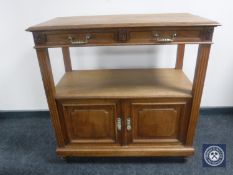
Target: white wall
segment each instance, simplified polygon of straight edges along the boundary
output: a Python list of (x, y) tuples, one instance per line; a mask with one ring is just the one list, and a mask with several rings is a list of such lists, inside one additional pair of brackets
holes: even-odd
[[(97, 15), (116, 14), (155, 13), (182, 12), (187, 12), (195, 14), (218, 21), (223, 25), (217, 28), (213, 39), (215, 43), (212, 48), (202, 102), (202, 106), (233, 106), (233, 80), (232, 76), (233, 62), (232, 42), (233, 38), (232, 1), (228, 0), (204, 0), (164, 0), (160, 1), (150, 0), (100, 0), (96, 1), (90, 0), (40, 0), (36, 1), (26, 0), (17, 1), (13, 0), (0, 0), (0, 68), (0, 110), (34, 110), (47, 109), (47, 104), (42, 83), (35, 51), (32, 47), (33, 43), (32, 35), (24, 30), (28, 27), (58, 16)], [(75, 68), (82, 69), (106, 68), (129, 67), (162, 67), (166, 66), (171, 67), (175, 60), (175, 53), (176, 49), (174, 46), (164, 47), (149, 46), (133, 47), (118, 47), (117, 49), (102, 47), (72, 49), (73, 60)], [(51, 53), (55, 79), (57, 82), (64, 71), (60, 50), (54, 49)], [(184, 69), (190, 78), (192, 78), (196, 54), (196, 48), (189, 47), (185, 56), (185, 65)]]

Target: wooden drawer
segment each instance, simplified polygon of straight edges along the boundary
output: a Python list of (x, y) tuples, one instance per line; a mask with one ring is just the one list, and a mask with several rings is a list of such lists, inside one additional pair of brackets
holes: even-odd
[(198, 30), (186, 29), (181, 30), (179, 29), (167, 29), (153, 28), (155, 29), (134, 30), (130, 31), (129, 34), (129, 38), (128, 42), (133, 44), (134, 43), (145, 43), (152, 44), (156, 43), (160, 44), (165, 43), (187, 42), (197, 42), (202, 41), (201, 32), (201, 30), (197, 29)]
[(77, 31), (79, 32), (71, 31), (61, 32), (53, 33), (55, 32), (49, 33), (49, 32), (45, 35), (47, 35), (47, 39), (46, 43), (49, 45), (54, 45), (52, 44), (61, 45), (81, 46), (88, 45), (104, 45), (115, 42), (115, 36), (114, 32), (110, 31), (101, 31), (95, 30), (97, 31)]

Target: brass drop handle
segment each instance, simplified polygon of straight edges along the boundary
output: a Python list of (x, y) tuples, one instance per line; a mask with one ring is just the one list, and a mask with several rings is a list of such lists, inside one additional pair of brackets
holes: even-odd
[(127, 118), (126, 125), (127, 132), (128, 131), (130, 131), (132, 129), (131, 124), (131, 118)]
[(153, 37), (155, 37), (156, 41), (160, 42), (165, 43), (173, 42), (175, 38), (177, 35), (178, 34), (174, 33), (169, 37), (166, 37), (160, 36), (160, 34), (156, 32), (154, 34), (153, 32)]
[(122, 126), (122, 122), (120, 117), (118, 118), (117, 119), (117, 130), (120, 131), (121, 131)]
[(91, 35), (89, 34), (87, 34), (84, 39), (79, 40), (75, 41), (73, 37), (71, 36), (68, 37), (68, 41), (69, 40), (71, 44), (79, 45), (88, 44), (89, 39), (91, 39)]

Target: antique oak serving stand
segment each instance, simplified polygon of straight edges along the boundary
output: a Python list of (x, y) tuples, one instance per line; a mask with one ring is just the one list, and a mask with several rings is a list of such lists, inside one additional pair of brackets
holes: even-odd
[[(216, 22), (189, 14), (153, 14), (149, 15), (135, 15), (68, 17), (57, 18), (41, 24), (30, 27), (26, 30), (33, 32), (34, 41), (51, 116), (57, 142), (57, 154), (64, 157), (71, 156), (191, 156), (194, 152), (193, 143), (195, 130), (198, 117), (200, 104), (214, 28), (220, 24)], [(80, 70), (73, 70), (68, 47), (144, 45), (164, 45), (166, 44), (176, 44), (178, 48), (175, 68), (156, 69)], [(185, 44), (199, 44), (193, 83), (188, 80), (182, 70)], [(58, 47), (62, 49), (65, 68), (65, 74), (56, 86), (53, 79), (48, 49)]]

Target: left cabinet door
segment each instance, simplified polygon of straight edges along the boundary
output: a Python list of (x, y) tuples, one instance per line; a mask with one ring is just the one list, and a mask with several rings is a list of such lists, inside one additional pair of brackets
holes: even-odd
[(118, 101), (110, 100), (66, 100), (58, 100), (58, 105), (60, 113), (60, 120), (62, 124), (63, 132), (66, 140), (67, 145), (72, 144), (81, 146), (81, 145), (85, 146), (87, 145), (91, 146), (106, 145), (120, 145), (121, 141), (121, 129), (120, 124), (121, 126), (120, 111), (120, 106)]

